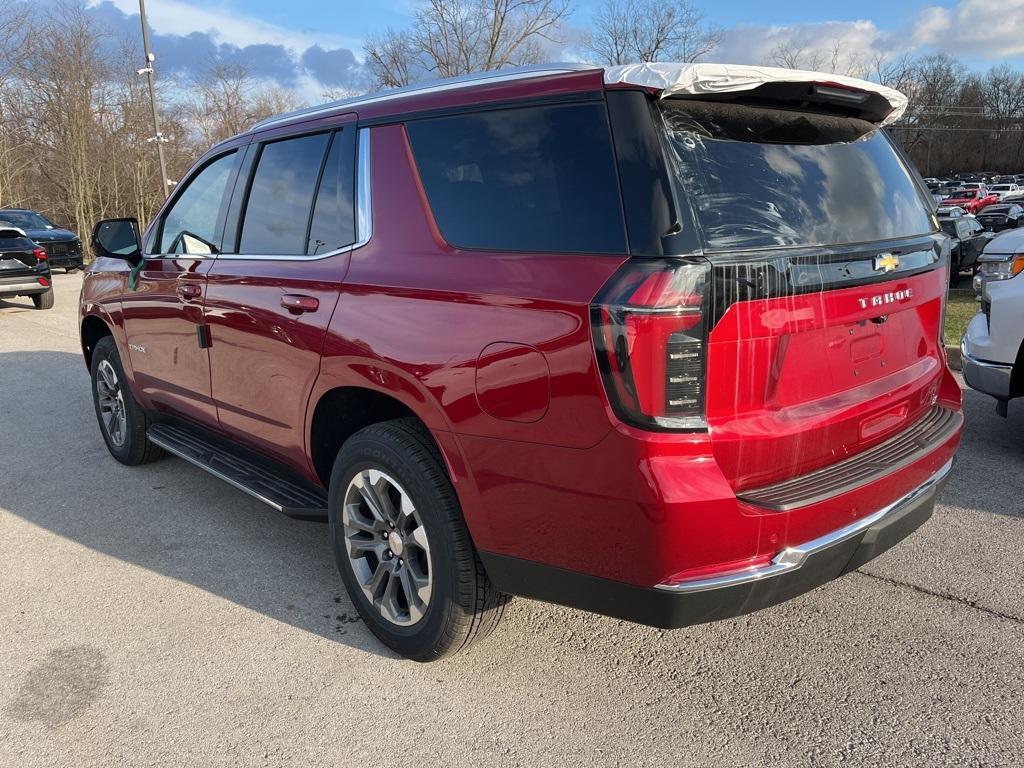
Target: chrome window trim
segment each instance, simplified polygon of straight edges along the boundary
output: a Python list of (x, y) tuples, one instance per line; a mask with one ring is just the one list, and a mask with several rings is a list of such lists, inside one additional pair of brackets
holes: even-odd
[(819, 552), (839, 544), (864, 532), (887, 517), (901, 511), (904, 507), (930, 492), (942, 481), (952, 468), (953, 460), (951, 459), (921, 485), (889, 505), (848, 525), (807, 542), (782, 550), (768, 564), (705, 579), (697, 579), (675, 583), (664, 583), (655, 585), (654, 589), (675, 593), (694, 593), (746, 584), (781, 575), (802, 567), (808, 558)]
[(357, 135), (356, 182), (355, 209), (354, 213), (356, 242), (325, 253), (312, 255), (307, 254), (289, 255), (263, 254), (215, 254), (213, 258), (227, 260), (264, 261), (316, 261), (351, 252), (368, 244), (372, 235), (372, 204), (370, 170), (370, 128), (360, 128)]

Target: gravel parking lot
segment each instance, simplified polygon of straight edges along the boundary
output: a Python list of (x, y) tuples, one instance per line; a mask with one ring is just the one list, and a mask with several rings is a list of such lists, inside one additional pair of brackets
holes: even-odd
[(76, 312), (81, 276), (57, 274), (55, 310), (34, 312), (28, 299), (0, 303), (0, 766), (153, 765), (591, 766), (826, 765), (1022, 765), (1024, 752), (1024, 403), (1012, 404), (1009, 420), (998, 419), (991, 400), (966, 391), (967, 430), (956, 468), (934, 517), (916, 536), (858, 572), (781, 607), (712, 625), (665, 632), (524, 600), (513, 601), (498, 632), (466, 655), (428, 666), (400, 660), (384, 650), (361, 624), (338, 581), (323, 525), (291, 521), (178, 459), (129, 470), (109, 457), (97, 428), (77, 339)]

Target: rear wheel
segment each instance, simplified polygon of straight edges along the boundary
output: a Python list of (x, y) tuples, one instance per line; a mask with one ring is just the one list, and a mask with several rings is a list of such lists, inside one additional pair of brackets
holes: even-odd
[(147, 463), (162, 457), (164, 453), (162, 449), (148, 441), (146, 434), (150, 423), (149, 418), (133, 396), (126, 383), (126, 379), (113, 338), (107, 335), (97, 343), (93, 351), (91, 373), (94, 405), (101, 432), (111, 455), (121, 463), (131, 466)]
[(32, 301), (35, 308), (39, 310), (52, 309), (54, 305), (54, 295), (52, 287), (43, 293), (35, 294), (32, 295)]
[(370, 426), (353, 435), (344, 445), (336, 458), (330, 482), (329, 509), (331, 539), (337, 565), (350, 597), (370, 630), (387, 646), (409, 659), (428, 662), (458, 651), (491, 632), (501, 618), (507, 598), (490, 584), (473, 546), (454, 491), (437, 450), (425, 429), (415, 419), (401, 419)]

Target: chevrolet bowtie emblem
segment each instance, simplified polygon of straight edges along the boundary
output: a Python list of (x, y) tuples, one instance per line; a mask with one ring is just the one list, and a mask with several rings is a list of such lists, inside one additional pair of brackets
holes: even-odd
[(891, 253), (879, 254), (874, 259), (874, 270), (886, 273), (897, 269), (900, 265), (900, 261), (897, 255)]

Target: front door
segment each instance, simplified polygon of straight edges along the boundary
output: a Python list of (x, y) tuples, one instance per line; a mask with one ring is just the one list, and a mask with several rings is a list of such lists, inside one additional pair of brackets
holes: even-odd
[(238, 153), (233, 151), (213, 159), (190, 176), (159, 220), (135, 282), (135, 289), (125, 292), (122, 303), (129, 354), (138, 390), (150, 407), (211, 426), (216, 426), (216, 410), (211, 399), (209, 353), (203, 337), (203, 309), (207, 276), (218, 252), (226, 205), (231, 192)]
[(319, 372), (324, 339), (348, 266), (350, 248), (355, 240), (354, 205), (355, 125), (349, 123), (326, 131), (257, 142), (250, 148), (246, 165), (252, 168), (247, 192), (233, 204), (225, 231), (224, 251), (210, 271), (205, 300), (205, 320), (211, 330), (210, 356), (212, 392), (222, 430), (301, 471), (305, 469), (304, 430), (307, 401)]

